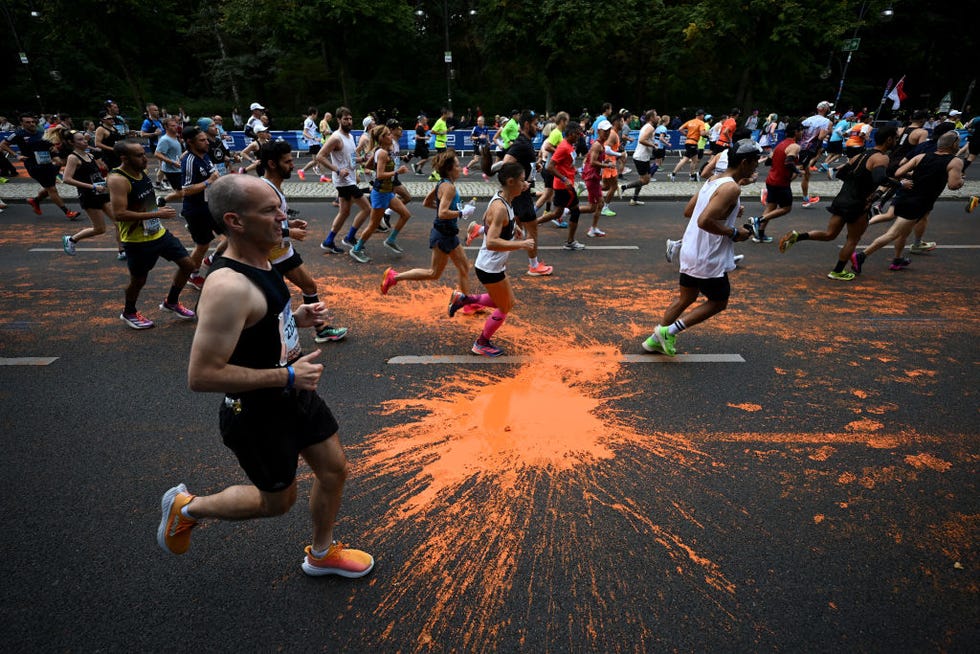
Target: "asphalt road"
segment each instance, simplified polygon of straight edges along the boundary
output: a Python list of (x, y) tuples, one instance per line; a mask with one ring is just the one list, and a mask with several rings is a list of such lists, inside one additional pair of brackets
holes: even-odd
[[(288, 516), (261, 521), (207, 524), (195, 530), (190, 552), (178, 558), (155, 545), (161, 493), (181, 480), (199, 494), (245, 480), (217, 433), (217, 395), (190, 393), (184, 377), (193, 328), (157, 310), (175, 268), (164, 261), (152, 273), (139, 306), (158, 326), (146, 332), (131, 331), (118, 320), (127, 273), (114, 254), (109, 236), (84, 242), (73, 259), (60, 252), (60, 238), (71, 226), (48, 205), (41, 218), (15, 204), (0, 216), (0, 357), (58, 357), (46, 366), (0, 365), (0, 401), (5, 477), (0, 635), (6, 651), (646, 652), (651, 651), (974, 651), (980, 639), (978, 528), (978, 289), (980, 226), (959, 201), (938, 204), (927, 235), (942, 246), (901, 272), (889, 272), (887, 250), (874, 255), (854, 283), (827, 280), (838, 248), (832, 243), (801, 243), (782, 256), (773, 245), (744, 243), (728, 311), (678, 336), (679, 354), (738, 354), (743, 362), (623, 361), (653, 329), (676, 290), (677, 268), (663, 259), (663, 240), (683, 233), (680, 202), (627, 207), (602, 223), (609, 236), (586, 244), (636, 249), (544, 250), (541, 258), (557, 268), (549, 279), (523, 276), (524, 255), (512, 255), (510, 270), (518, 304), (496, 341), (522, 362), (487, 366), (482, 359), (447, 365), (394, 365), (396, 355), (465, 355), (484, 319), (444, 314), (455, 274), (450, 267), (440, 282), (397, 285), (385, 299), (376, 290), (384, 268), (426, 265), (429, 213), (421, 208), (400, 239), (407, 252), (399, 258), (372, 241), (372, 264), (321, 254), (314, 237), (299, 245), (336, 319), (351, 330), (346, 342), (324, 345), (321, 391), (339, 419), (351, 470), (336, 537), (374, 554), (377, 568), (362, 580), (305, 577), (298, 566), (310, 532), (305, 500), (311, 479), (301, 466), (299, 502)], [(824, 226), (828, 212), (798, 207), (769, 232)], [(322, 202), (294, 204), (321, 234), (334, 209)], [(542, 245), (559, 245), (559, 231), (543, 226)], [(182, 224), (173, 231), (189, 244)]]

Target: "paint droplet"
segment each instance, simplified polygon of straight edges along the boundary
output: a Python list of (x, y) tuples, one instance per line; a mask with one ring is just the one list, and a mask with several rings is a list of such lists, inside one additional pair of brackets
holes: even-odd
[(751, 403), (743, 403), (737, 404), (731, 403), (727, 403), (727, 406), (734, 408), (740, 409), (749, 412), (756, 412), (761, 410), (762, 406), (757, 404)]
[(826, 461), (836, 452), (836, 448), (828, 445), (819, 448), (813, 454), (809, 455), (809, 459), (817, 461)]
[(851, 392), (857, 397), (862, 399), (866, 399), (868, 397), (868, 393), (866, 391), (860, 390), (855, 390)]
[(815, 524), (819, 524), (823, 522), (825, 518), (826, 517), (822, 514), (818, 514), (814, 515), (813, 520)]

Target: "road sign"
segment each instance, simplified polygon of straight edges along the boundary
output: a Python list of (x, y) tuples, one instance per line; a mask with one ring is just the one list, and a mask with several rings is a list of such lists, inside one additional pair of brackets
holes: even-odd
[(450, 51), (445, 51), (444, 54), (444, 62), (447, 63), (452, 63), (452, 52)]
[(861, 39), (859, 38), (853, 38), (844, 41), (842, 45), (842, 51), (849, 52), (858, 51)]

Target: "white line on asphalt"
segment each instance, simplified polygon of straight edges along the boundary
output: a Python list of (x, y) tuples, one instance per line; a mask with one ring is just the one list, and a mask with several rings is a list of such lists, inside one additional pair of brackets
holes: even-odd
[[(76, 252), (117, 252), (118, 248), (96, 248), (76, 247)], [(31, 248), (29, 252), (64, 252), (63, 248)]]
[(58, 359), (58, 357), (13, 357), (11, 358), (0, 358), (0, 366), (45, 366), (49, 365)]
[[(544, 363), (559, 363), (566, 362), (579, 364), (588, 357), (560, 357), (516, 355), (493, 357), (470, 355), (437, 355), (427, 356), (405, 355), (391, 358), (386, 363), (394, 365), (470, 364), (506, 364), (539, 362)], [(672, 357), (660, 355), (627, 354), (615, 357), (615, 362), (623, 363), (744, 363), (744, 358), (737, 354), (682, 354)]]
[[(585, 250), (640, 250), (639, 246), (632, 245), (616, 246), (604, 246), (586, 245)], [(564, 246), (538, 246), (537, 250), (565, 250)], [(481, 247), (473, 246), (463, 248), (467, 250), (479, 250)]]

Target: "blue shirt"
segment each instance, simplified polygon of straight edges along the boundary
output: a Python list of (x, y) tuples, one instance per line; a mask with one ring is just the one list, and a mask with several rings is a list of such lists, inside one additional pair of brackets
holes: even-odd
[[(161, 153), (168, 159), (179, 162), (182, 151), (181, 143), (175, 138), (165, 134), (159, 138), (155, 151)], [(162, 170), (166, 173), (180, 173), (181, 169), (179, 165), (175, 166), (165, 161), (160, 163)]]

